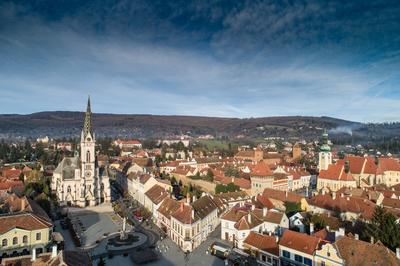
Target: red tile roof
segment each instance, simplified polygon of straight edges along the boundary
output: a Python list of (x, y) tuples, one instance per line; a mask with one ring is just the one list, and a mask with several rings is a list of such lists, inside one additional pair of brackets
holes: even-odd
[(252, 231), (251, 231), (244, 241), (244, 244), (258, 249), (274, 255), (279, 257), (279, 247), (275, 237), (273, 236), (259, 234)]
[(319, 174), (318, 178), (325, 179), (335, 180), (348, 181), (355, 181), (355, 180), (352, 175), (351, 172), (346, 173), (345, 168), (345, 166), (340, 163), (338, 164), (333, 164), (329, 165), (327, 170), (321, 170)]
[(14, 215), (0, 216), (0, 234), (3, 234), (11, 230), (11, 229), (18, 228), (31, 231), (32, 230), (37, 230), (52, 227), (52, 224), (41, 219), (35, 215), (31, 213), (21, 213)]
[(251, 167), (251, 176), (258, 176), (262, 177), (267, 176), (273, 176), (273, 173), (267, 163), (263, 161), (260, 161), (255, 165)]
[(357, 265), (361, 266), (378, 265), (385, 265), (389, 266), (400, 265), (399, 261), (396, 257), (395, 253), (386, 247), (379, 241), (373, 244), (371, 243), (359, 240), (346, 236), (344, 236), (335, 242), (335, 245), (338, 249), (339, 253), (346, 263), (346, 265)]
[(320, 240), (319, 238), (302, 233), (297, 232), (288, 230), (285, 230), (280, 240), (279, 245), (299, 251), (308, 254), (313, 255), (315, 251), (318, 247)]
[(350, 212), (360, 214), (362, 218), (368, 220), (372, 218), (376, 205), (372, 201), (356, 197), (336, 195), (335, 199), (329, 194), (324, 195), (320, 194), (315, 196), (308, 200), (308, 202), (310, 205), (319, 207), (327, 210), (345, 212)]
[(303, 198), (303, 197), (300, 196), (292, 192), (288, 192), (272, 189), (268, 188), (264, 189), (264, 190), (262, 195), (268, 198), (279, 200), (285, 202), (289, 202), (300, 203)]

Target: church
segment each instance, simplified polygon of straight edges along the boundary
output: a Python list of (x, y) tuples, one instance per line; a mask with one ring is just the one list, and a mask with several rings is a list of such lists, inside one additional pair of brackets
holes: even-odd
[(74, 157), (65, 157), (56, 168), (53, 174), (51, 185), (51, 189), (56, 195), (60, 205), (77, 206), (79, 207), (94, 206), (104, 202), (110, 202), (110, 185), (107, 168), (105, 167), (100, 169), (97, 164), (96, 158), (95, 145), (96, 144), (95, 135), (92, 129), (92, 116), (90, 102), (90, 97), (88, 100), (83, 129), (81, 134), (80, 149), (80, 157), (77, 152)]

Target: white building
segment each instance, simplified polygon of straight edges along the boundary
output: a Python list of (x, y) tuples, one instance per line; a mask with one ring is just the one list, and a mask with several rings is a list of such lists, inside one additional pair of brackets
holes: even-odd
[(79, 157), (77, 153), (74, 157), (65, 157), (56, 168), (53, 174), (51, 185), (52, 191), (55, 193), (60, 204), (83, 207), (88, 206), (93, 206), (101, 203), (110, 201), (110, 184), (106, 167), (101, 170), (96, 166), (95, 140), (95, 136), (92, 130), (92, 125), (90, 101), (89, 98), (85, 117), (84, 126), (81, 134), (80, 153)]

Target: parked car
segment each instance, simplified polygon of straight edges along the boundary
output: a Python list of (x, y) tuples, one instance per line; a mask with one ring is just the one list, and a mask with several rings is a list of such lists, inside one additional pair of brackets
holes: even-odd
[(210, 245), (208, 251), (209, 249), (210, 254), (211, 254), (222, 259), (227, 259), (231, 250), (231, 247), (225, 244), (219, 242), (215, 242)]

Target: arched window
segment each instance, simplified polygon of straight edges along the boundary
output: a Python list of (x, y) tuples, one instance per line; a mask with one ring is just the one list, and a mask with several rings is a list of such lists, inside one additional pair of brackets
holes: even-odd
[(87, 151), (86, 156), (86, 162), (90, 162), (90, 151)]
[(2, 246), (5, 247), (8, 245), (7, 239), (3, 239), (2, 242)]
[(15, 237), (13, 239), (13, 245), (17, 245), (18, 243), (18, 239), (19, 238)]
[(70, 193), (71, 191), (71, 187), (69, 185), (67, 188), (67, 192)]
[(23, 243), (26, 244), (28, 243), (28, 237), (29, 236), (25, 235), (23, 237)]

